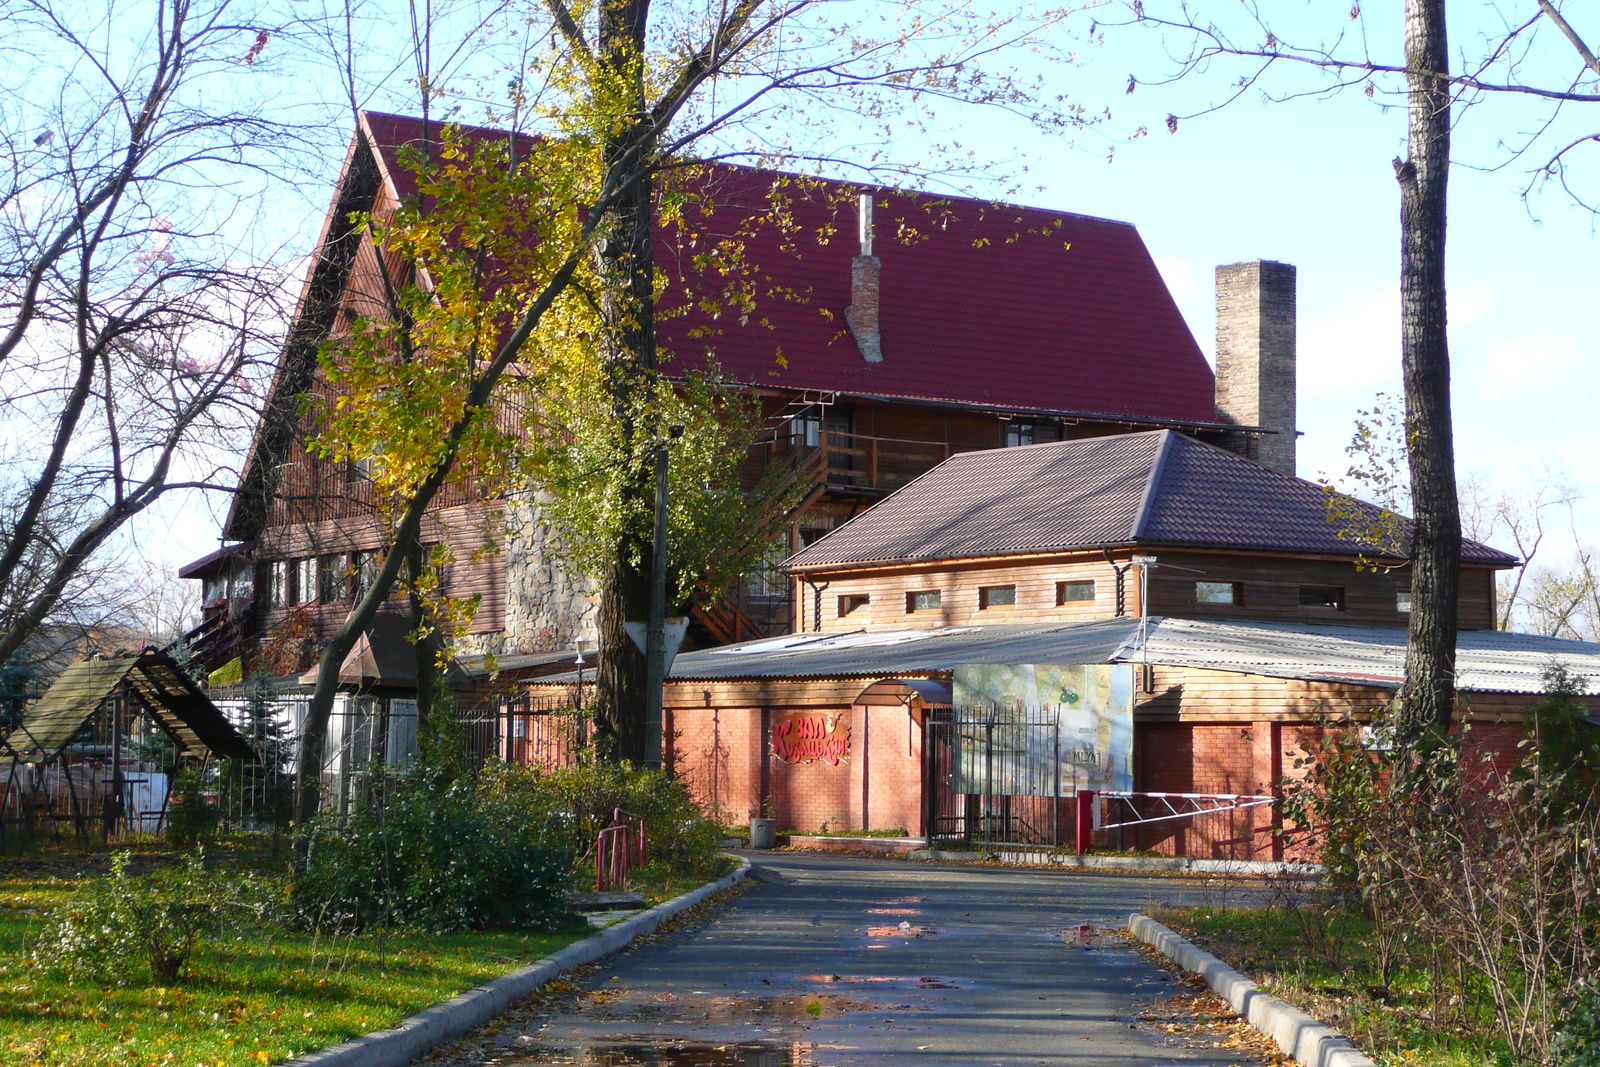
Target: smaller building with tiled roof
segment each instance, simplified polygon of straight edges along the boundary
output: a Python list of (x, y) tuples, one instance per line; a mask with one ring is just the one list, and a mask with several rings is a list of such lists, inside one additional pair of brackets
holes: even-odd
[[(1331, 515), (1325, 487), (1270, 470), (1233, 453), (1167, 429), (956, 455), (794, 556), (788, 563), (808, 631), (1082, 620), (1148, 614), (1397, 625), (1409, 610), (1410, 568), (1405, 555), (1410, 523), (1398, 522), (1398, 544), (1387, 548), (1362, 541), (1364, 522)], [(1461, 629), (1494, 625), (1494, 571), (1515, 565), (1515, 557), (1476, 542), (1463, 541)], [(1378, 518), (1376, 507), (1351, 502), (1339, 511)]]

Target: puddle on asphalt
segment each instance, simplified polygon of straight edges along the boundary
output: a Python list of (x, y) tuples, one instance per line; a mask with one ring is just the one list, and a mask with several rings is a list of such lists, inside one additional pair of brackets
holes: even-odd
[(743, 1043), (709, 1044), (680, 1043), (657, 1045), (610, 1043), (581, 1046), (556, 1047), (540, 1050), (534, 1057), (509, 1062), (531, 1065), (567, 1065), (571, 1067), (811, 1067), (810, 1046), (801, 1042), (781, 1043)]
[(824, 983), (854, 984), (861, 983), (892, 983), (920, 989), (953, 989), (970, 987), (973, 983), (969, 980), (959, 980), (952, 978), (933, 976), (852, 975), (819, 974), (802, 976), (801, 981)]

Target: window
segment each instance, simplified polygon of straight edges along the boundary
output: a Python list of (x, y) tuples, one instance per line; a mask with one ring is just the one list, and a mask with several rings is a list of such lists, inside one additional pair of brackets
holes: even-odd
[(1242, 605), (1243, 595), (1242, 583), (1197, 581), (1195, 585), (1195, 598), (1197, 603), (1216, 605)]
[(1408, 589), (1396, 591), (1396, 609), (1397, 613), (1406, 614), (1410, 613), (1412, 609), (1412, 592)]
[(348, 599), (347, 593), (346, 558), (342, 555), (328, 555), (317, 558), (317, 582), (316, 586), (318, 598), (322, 603), (337, 603)]
[(942, 605), (942, 596), (940, 590), (918, 591), (908, 593), (906, 599), (906, 609), (908, 613), (939, 610)]
[(838, 617), (845, 617), (859, 610), (866, 609), (871, 601), (869, 595), (863, 594), (856, 594), (852, 595), (843, 595), (838, 598)]
[(783, 564), (790, 554), (787, 539), (776, 539), (768, 544), (760, 558), (745, 576), (746, 587), (751, 596), (786, 597), (789, 592), (789, 580)]
[(1062, 436), (1060, 423), (1049, 420), (1012, 420), (1006, 423), (1005, 432), (1005, 447), (1014, 447), (1039, 443), (1060, 441)]
[(822, 415), (818, 412), (792, 417), (788, 423), (788, 439), (791, 447), (817, 447), (820, 442), (820, 436), (823, 426)]
[(1299, 591), (1299, 605), (1304, 608), (1327, 611), (1344, 611), (1344, 589), (1339, 587), (1319, 586), (1300, 586)]
[(382, 558), (376, 550), (368, 550), (355, 553), (354, 556), (352, 597), (358, 598), (364, 595), (374, 584), (382, 564)]
[(268, 601), (272, 608), (282, 608), (290, 603), (289, 577), (292, 573), (292, 565), (290, 561), (279, 560), (270, 562), (268, 571), (269, 593)]
[(1093, 602), (1096, 598), (1096, 582), (1092, 580), (1071, 580), (1056, 583), (1056, 602), (1058, 606), (1078, 602)]
[(299, 604), (314, 602), (317, 598), (317, 561), (315, 557), (308, 557), (293, 561), (292, 572), (293, 576), (291, 585), (292, 603)]
[(1010, 608), (1016, 606), (1016, 585), (1004, 585), (1000, 586), (983, 587), (979, 589), (979, 610), (986, 610), (997, 608)]

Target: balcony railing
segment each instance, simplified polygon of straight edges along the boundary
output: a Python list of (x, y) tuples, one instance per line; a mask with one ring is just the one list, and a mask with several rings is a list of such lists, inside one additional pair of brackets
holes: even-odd
[(801, 438), (781, 437), (768, 444), (768, 466), (791, 462), (817, 490), (845, 495), (881, 495), (898, 488), (950, 457), (948, 443), (931, 441), (823, 431), (818, 434), (816, 444), (810, 446)]

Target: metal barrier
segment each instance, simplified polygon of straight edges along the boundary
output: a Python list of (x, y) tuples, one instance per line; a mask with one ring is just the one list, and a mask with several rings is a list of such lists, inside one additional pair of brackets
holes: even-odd
[(597, 835), (595, 850), (596, 892), (627, 888), (633, 868), (647, 864), (647, 846), (645, 825), (643, 818), (616, 807), (612, 823)]
[[(1229, 859), (1251, 859), (1257, 850), (1255, 817), (1249, 815), (1240, 821), (1238, 813), (1273, 805), (1277, 799), (1271, 795), (1079, 790), (1076, 796), (1075, 833), (1076, 852), (1087, 855), (1097, 844), (1120, 849), (1129, 847), (1128, 834), (1133, 831), (1132, 848), (1144, 848), (1147, 840), (1142, 827), (1172, 822), (1181, 834), (1204, 828), (1215, 853), (1223, 843), (1228, 845)], [(1174, 841), (1174, 848), (1187, 853), (1185, 840)], [(1162, 840), (1178, 836), (1162, 833)]]

